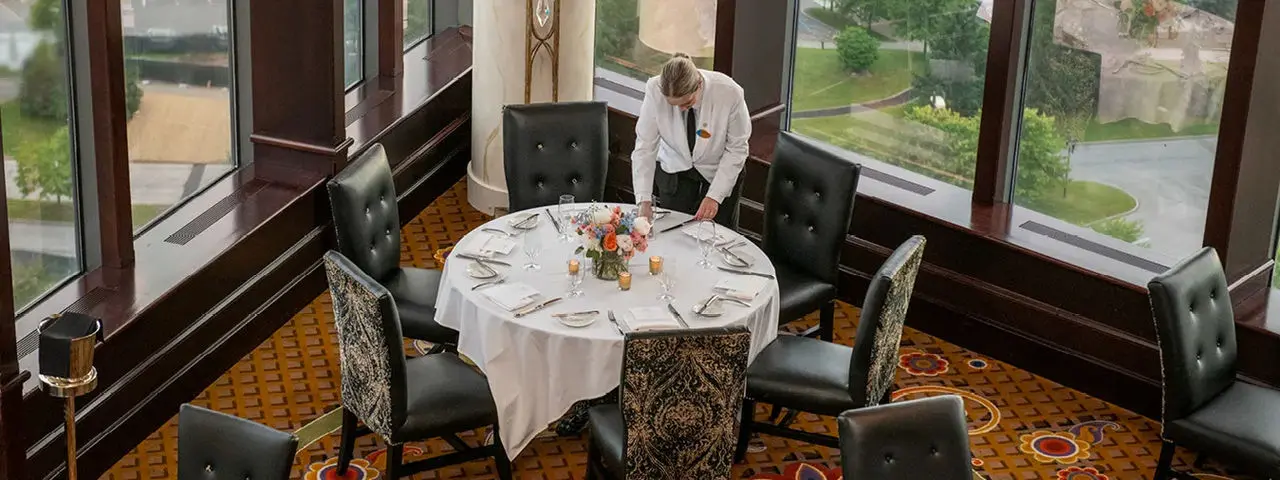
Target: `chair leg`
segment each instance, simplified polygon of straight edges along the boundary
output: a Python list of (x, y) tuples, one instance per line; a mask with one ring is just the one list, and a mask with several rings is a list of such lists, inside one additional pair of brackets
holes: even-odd
[(819, 330), (818, 335), (821, 340), (829, 342), (833, 342), (834, 317), (835, 303), (833, 301), (826, 304), (821, 307), (820, 311)]
[(768, 420), (771, 423), (775, 423), (778, 419), (781, 414), (783, 409), (780, 405), (774, 404), (771, 408)]
[(389, 480), (395, 480), (404, 475), (401, 472), (403, 458), (403, 443), (389, 446), (387, 450), (386, 461), (386, 474), (385, 478)]
[(495, 465), (498, 471), (498, 476), (500, 480), (512, 480), (512, 468), (510, 460), (507, 455), (499, 434), (498, 426), (495, 424), (492, 429), (494, 454)]
[(793, 423), (798, 416), (799, 411), (794, 409), (788, 409), (786, 414), (782, 418), (781, 420), (777, 422), (777, 426), (782, 427), (789, 427), (789, 425)]
[(1174, 443), (1166, 440), (1162, 441), (1162, 447), (1155, 473), (1152, 480), (1166, 480), (1170, 478), (1170, 474), (1176, 475), (1172, 470), (1172, 463), (1176, 448)]
[(354, 454), (354, 446), (357, 435), (357, 426), (358, 418), (350, 410), (343, 407), (342, 421), (337, 469), (338, 475), (344, 477)]
[(749, 398), (743, 400), (740, 422), (738, 442), (735, 450), (734, 463), (740, 463), (744, 461), (751, 435), (751, 426), (754, 421), (755, 401)]
[(1204, 452), (1198, 452), (1194, 460), (1192, 465), (1194, 470), (1202, 470), (1204, 467), (1204, 463), (1206, 459)]
[(600, 462), (598, 447), (596, 445), (595, 439), (593, 438), (588, 441), (588, 453), (586, 469), (586, 480), (595, 480), (599, 478), (597, 469)]

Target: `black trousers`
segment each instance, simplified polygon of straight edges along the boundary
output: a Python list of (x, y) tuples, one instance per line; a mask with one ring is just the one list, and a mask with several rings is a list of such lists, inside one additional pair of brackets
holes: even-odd
[[(667, 173), (658, 167), (655, 177), (656, 204), (668, 209), (694, 215), (705, 197), (710, 185), (695, 168), (676, 173)], [(731, 194), (721, 202), (715, 220), (720, 225), (736, 229), (738, 224), (738, 210), (741, 185), (741, 174)]]

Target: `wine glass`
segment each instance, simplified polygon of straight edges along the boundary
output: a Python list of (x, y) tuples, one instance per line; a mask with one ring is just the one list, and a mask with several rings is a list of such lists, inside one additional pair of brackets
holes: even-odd
[(526, 256), (530, 261), (523, 266), (524, 270), (535, 271), (540, 270), (542, 266), (537, 263), (537, 258), (542, 250), (542, 237), (535, 232), (527, 232), (523, 237), (523, 250)]
[(715, 222), (710, 220), (704, 220), (699, 223), (698, 230), (698, 241), (700, 249), (701, 258), (697, 265), (705, 269), (711, 269), (714, 265), (708, 259), (709, 256), (715, 245), (717, 236)]
[(675, 297), (672, 293), (675, 288), (678, 276), (677, 267), (674, 259), (669, 259), (664, 263), (662, 271), (659, 275), (659, 282), (662, 288), (663, 292), (657, 299), (669, 303), (673, 301)]
[(586, 266), (580, 255), (570, 255), (570, 261), (575, 260), (579, 261), (577, 270), (570, 269), (567, 275), (570, 289), (567, 293), (568, 298), (576, 298), (582, 296), (584, 293), (580, 287), (584, 278)]
[(571, 242), (572, 238), (569, 232), (572, 226), (572, 211), (571, 206), (575, 203), (575, 199), (574, 195), (568, 194), (560, 195), (557, 207), (557, 214), (561, 222), (561, 229), (559, 241), (566, 243)]

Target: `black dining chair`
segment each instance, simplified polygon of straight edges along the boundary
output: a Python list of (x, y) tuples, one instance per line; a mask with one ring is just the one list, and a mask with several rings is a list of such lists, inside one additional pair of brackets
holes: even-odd
[[(497, 412), (486, 378), (454, 355), (427, 355), (406, 360), (397, 309), (389, 291), (339, 253), (329, 250), (323, 259), (333, 301), (338, 340), (342, 386), (341, 401), (343, 411), (337, 473), (344, 476), (354, 453), (355, 440), (363, 431), (357, 428), (360, 422), (388, 444), (385, 478), (394, 479), (483, 457), (494, 457), (501, 480), (511, 479), (510, 463), (500, 441)], [(441, 437), (454, 447), (454, 452), (402, 465), (405, 442), (420, 441)], [(493, 443), (487, 446), (469, 446), (455, 434), (492, 425)]]
[(435, 343), (431, 353), (455, 349), (459, 333), (436, 322), (435, 302), (442, 275), (440, 271), (401, 266), (400, 222), (394, 179), (385, 151), (381, 144), (375, 144), (327, 183), (337, 243), (337, 250), (390, 292), (399, 312), (404, 337)]
[(833, 338), (834, 314), (840, 253), (850, 225), (861, 167), (839, 153), (789, 132), (781, 132), (779, 136), (768, 178), (764, 214), (764, 230), (763, 249), (775, 267), (780, 291), (779, 325), (799, 320), (815, 310), (821, 311), (819, 325), (805, 332), (803, 336), (814, 336), (830, 342)]
[(298, 442), (295, 436), (249, 420), (188, 404), (180, 406), (178, 426), (178, 480), (284, 480), (289, 479)]
[(1156, 480), (1191, 477), (1173, 470), (1172, 463), (1177, 445), (1187, 447), (1264, 478), (1280, 478), (1280, 407), (1280, 391), (1240, 381), (1236, 377), (1237, 348), (1234, 316), (1226, 278), (1216, 250), (1206, 247), (1149, 281), (1148, 287), (1160, 350), (1163, 375), (1162, 447), (1155, 476)]
[(838, 446), (838, 438), (788, 428), (786, 419), (778, 424), (755, 421), (755, 403), (762, 402), (772, 404), (777, 412), (781, 408), (835, 417), (845, 411), (888, 402), (895, 376), (900, 342), (906, 314), (925, 245), (924, 236), (913, 236), (897, 248), (872, 278), (863, 303), (853, 347), (805, 337), (780, 335), (757, 355), (747, 371), (747, 391), (742, 410), (742, 425), (737, 454), (738, 461), (743, 460), (752, 431), (791, 438), (834, 448)]
[(557, 204), (561, 195), (572, 194), (577, 202), (603, 201), (609, 154), (608, 140), (607, 105), (604, 101), (516, 104), (504, 106), (503, 116), (504, 168), (509, 200), (509, 210), (513, 212), (538, 207)]
[(965, 412), (961, 398), (952, 394), (846, 411), (838, 417), (841, 458), (844, 479), (908, 480), (925, 479), (936, 480), (974, 480)]
[(626, 335), (618, 403), (593, 407), (588, 413), (591, 436), (588, 452), (587, 478), (650, 479), (728, 479), (731, 471), (737, 422), (736, 414), (742, 401), (750, 344), (750, 332), (743, 326), (722, 328), (632, 333)]

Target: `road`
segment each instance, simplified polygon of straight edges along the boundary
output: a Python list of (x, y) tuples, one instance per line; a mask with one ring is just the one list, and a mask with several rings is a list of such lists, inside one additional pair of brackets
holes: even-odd
[(1138, 203), (1136, 210), (1124, 218), (1142, 222), (1151, 248), (1176, 258), (1184, 256), (1201, 246), (1217, 141), (1216, 137), (1207, 136), (1167, 140), (1095, 143), (1079, 145), (1071, 159), (1071, 175), (1073, 179), (1099, 182), (1120, 188), (1135, 198)]

